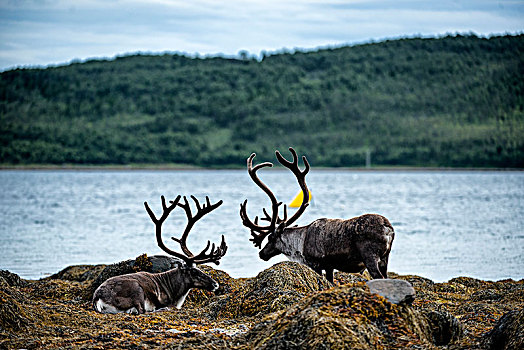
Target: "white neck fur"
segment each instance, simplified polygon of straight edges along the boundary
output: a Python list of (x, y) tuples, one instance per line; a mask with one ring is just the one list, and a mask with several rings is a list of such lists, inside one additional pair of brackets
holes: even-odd
[(281, 234), (279, 248), (283, 254), (287, 256), (289, 260), (300, 263), (305, 264), (305, 260), (303, 255), (303, 251), (305, 238), (305, 231), (298, 228), (293, 228), (291, 229), (287, 229)]

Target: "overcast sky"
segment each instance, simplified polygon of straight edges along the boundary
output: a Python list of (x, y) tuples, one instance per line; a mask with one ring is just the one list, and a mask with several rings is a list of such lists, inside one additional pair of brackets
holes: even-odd
[(472, 32), (484, 36), (509, 33), (514, 34), (524, 32), (524, 0), (491, 1), (487, 0), (390, 0), (374, 1), (346, 0), (254, 0), (250, 1), (230, 0), (69, 0), (0, 0), (0, 70), (23, 66), (42, 66), (67, 63), (75, 59), (110, 58), (119, 55), (140, 52), (174, 52), (205, 55), (211, 54), (236, 55), (242, 50), (258, 56), (261, 51), (274, 52), (283, 49), (310, 49), (402, 37), (427, 36)]

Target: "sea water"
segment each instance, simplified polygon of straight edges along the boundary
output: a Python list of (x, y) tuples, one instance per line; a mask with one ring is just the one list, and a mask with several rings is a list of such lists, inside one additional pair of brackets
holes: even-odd
[[(250, 179), (245, 170), (111, 171), (85, 171), (67, 170), (47, 171), (5, 170), (0, 172), (0, 269), (6, 269), (28, 279), (42, 278), (71, 265), (82, 264), (109, 264), (132, 258), (144, 253), (150, 255), (165, 254), (156, 244), (154, 226), (144, 208), (145, 200), (157, 215), (161, 214), (161, 194), (172, 200), (178, 195), (195, 196), (203, 203), (208, 195), (212, 203), (223, 200), (223, 204), (196, 223), (188, 238), (189, 249), (198, 253), (208, 241), (219, 243), (223, 234), (229, 248), (218, 267), (234, 277), (253, 277), (266, 268), (287, 258), (281, 255), (265, 262), (258, 258), (258, 251), (249, 240), (251, 232), (241, 224), (238, 205), (248, 198), (247, 210), (251, 218), (262, 214), (262, 207), (270, 208), (269, 199)], [(389, 270), (402, 274), (416, 274), (438, 281), (445, 281), (460, 275), (491, 280), (524, 278), (524, 172), (444, 171), (361, 171), (313, 169), (307, 176), (307, 182), (313, 196), (312, 203), (296, 224), (305, 225), (318, 218), (349, 218), (366, 213), (377, 213), (387, 217), (394, 226), (396, 234), (390, 257)], [(290, 203), (300, 190), (295, 179), (289, 171), (264, 169), (259, 173), (281, 202)], [(163, 226), (163, 240), (170, 248), (180, 251), (179, 246), (170, 237), (180, 237), (186, 223), (185, 212), (180, 208), (174, 211)]]

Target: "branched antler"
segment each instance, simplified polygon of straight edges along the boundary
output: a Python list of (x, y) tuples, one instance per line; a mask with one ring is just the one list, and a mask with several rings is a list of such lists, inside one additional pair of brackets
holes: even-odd
[(276, 198), (269, 188), (258, 178), (257, 173), (258, 170), (265, 167), (271, 167), (274, 165), (269, 162), (259, 164), (253, 167), (252, 161), (256, 155), (254, 152), (247, 160), (247, 164), (248, 172), (251, 178), (255, 183), (259, 187), (267, 194), (271, 201), (272, 215), (270, 216), (264, 208), (264, 212), (266, 216), (265, 220), (269, 221), (270, 225), (264, 226), (258, 225), (258, 217), (256, 217), (254, 222), (249, 219), (246, 208), (247, 206), (247, 198), (240, 206), (240, 216), (244, 225), (250, 229), (252, 237), (250, 240), (253, 242), (256, 247), (260, 247), (265, 237), (271, 233), (275, 228), (278, 217), (278, 208), (282, 203), (277, 202)]
[(309, 204), (309, 191), (305, 181), (305, 177), (310, 170), (310, 166), (305, 156), (302, 156), (302, 158), (305, 168), (302, 172), (298, 165), (298, 157), (295, 150), (290, 147), (289, 149), (292, 154), (293, 158), (292, 162), (288, 161), (281, 155), (279, 151), (275, 152), (277, 158), (282, 165), (291, 170), (297, 179), (299, 185), (303, 193), (303, 200), (300, 207), (290, 219), (286, 221), (286, 226), (289, 226), (297, 220), (303, 213)]
[[(215, 204), (211, 204), (209, 199), (206, 195), (206, 203), (202, 207), (194, 196), (191, 196), (197, 207), (197, 213), (193, 217), (189, 203), (184, 195), (184, 204), (179, 203), (181, 197), (179, 194), (174, 201), (170, 201), (170, 205), (167, 207), (165, 197), (161, 195), (162, 208), (163, 212), (160, 218), (157, 218), (149, 206), (147, 202), (144, 202), (145, 208), (155, 225), (156, 229), (156, 238), (158, 246), (167, 253), (183, 260), (189, 265), (209, 262), (213, 262), (218, 265), (220, 260), (225, 254), (227, 250), (227, 246), (223, 234), (221, 244), (217, 247), (209, 241), (204, 249), (199, 254), (195, 255), (187, 248), (187, 237), (194, 224), (205, 215), (217, 208), (224, 202), (221, 200)], [(186, 227), (180, 239), (172, 237), (173, 240), (179, 243), (184, 254), (179, 253), (168, 248), (163, 242), (161, 236), (161, 231), (162, 225), (169, 215), (177, 206), (182, 207), (186, 213), (188, 220)]]
[(255, 156), (254, 152), (247, 160), (247, 164), (248, 172), (251, 178), (268, 196), (271, 202), (271, 216), (264, 207), (263, 209), (264, 217), (260, 220), (268, 221), (269, 225), (264, 226), (258, 224), (258, 216), (253, 222), (248, 218), (246, 209), (247, 203), (247, 198), (240, 206), (240, 215), (243, 225), (249, 228), (252, 236), (251, 240), (255, 246), (260, 248), (264, 239), (275, 230), (276, 226), (282, 224), (286, 227), (290, 225), (300, 217), (308, 205), (309, 193), (305, 180), (305, 176), (309, 172), (310, 166), (305, 156), (302, 157), (305, 167), (302, 172), (298, 166), (298, 158), (294, 148), (289, 148), (293, 156), (293, 162), (287, 161), (277, 150), (276, 153), (277, 158), (281, 164), (291, 170), (295, 176), (304, 194), (304, 198), (301, 206), (293, 216), (288, 221), (287, 214), (287, 207), (285, 204), (283, 218), (280, 218), (278, 211), (282, 202), (278, 202), (275, 196), (272, 192), (258, 177), (256, 172), (263, 167), (271, 167), (274, 165), (269, 162), (259, 164), (253, 167), (252, 163)]

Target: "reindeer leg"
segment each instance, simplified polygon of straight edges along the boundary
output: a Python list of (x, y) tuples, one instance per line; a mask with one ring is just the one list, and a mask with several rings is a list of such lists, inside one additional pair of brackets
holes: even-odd
[(378, 265), (381, 273), (384, 278), (388, 278), (387, 275), (387, 271), (388, 261), (389, 255), (387, 255), (379, 261)]
[(382, 279), (384, 278), (378, 266), (378, 258), (374, 257), (367, 257), (369, 258), (364, 259), (364, 264), (365, 264), (368, 271), (373, 279)]
[(143, 303), (141, 303), (137, 305), (137, 308), (138, 314), (142, 314), (145, 313), (145, 308)]
[(384, 278), (379, 268), (379, 264), (380, 258), (379, 254), (376, 253), (377, 249), (373, 244), (367, 244), (363, 242), (357, 245), (358, 250), (369, 273), (373, 279), (380, 279)]
[(384, 278), (379, 268), (379, 261), (380, 261), (379, 257), (373, 254), (368, 250), (367, 253), (364, 249), (364, 253), (360, 253), (362, 254), (364, 264), (373, 279), (380, 279)]
[(321, 276), (323, 276), (323, 272), (322, 268), (321, 268), (315, 264), (313, 264), (310, 263), (306, 265), (308, 266), (314, 271)]
[(334, 283), (333, 276), (333, 269), (328, 269), (330, 268), (326, 269), (325, 268), (326, 274), (325, 276), (326, 278), (329, 282)]
[(139, 286), (137, 289), (137, 293), (135, 295), (134, 300), (134, 304), (132, 308), (128, 310), (128, 313), (137, 314), (143, 314), (145, 311), (145, 297), (143, 289)]
[(323, 272), (321, 268), (319, 268), (315, 267), (317, 268), (312, 268), (316, 273), (322, 276), (323, 276)]

